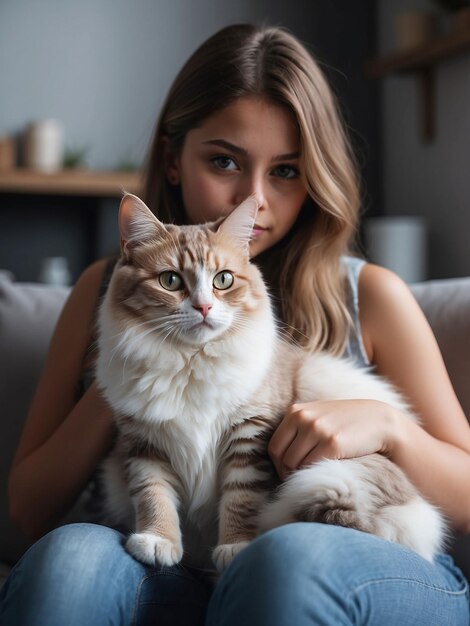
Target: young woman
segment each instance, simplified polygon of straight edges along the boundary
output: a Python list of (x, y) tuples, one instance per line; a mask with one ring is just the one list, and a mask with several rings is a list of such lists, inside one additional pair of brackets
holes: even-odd
[[(381, 451), (399, 465), (427, 498), (441, 508), (455, 529), (470, 529), (470, 429), (451, 386), (432, 332), (405, 284), (391, 272), (347, 256), (357, 224), (359, 204), (358, 179), (333, 96), (317, 64), (294, 37), (280, 29), (238, 25), (221, 30), (198, 49), (179, 73), (163, 107), (150, 155), (144, 198), (161, 220), (195, 224), (226, 214), (253, 192), (261, 205), (250, 251), (268, 279), (281, 317), (294, 338), (309, 348), (350, 355), (362, 366), (371, 365), (401, 389), (423, 421), (420, 427), (389, 406), (369, 401), (312, 402), (291, 407), (269, 443), (269, 453), (281, 478), (288, 471), (322, 457), (348, 458)], [(139, 624), (238, 625), (242, 620), (251, 625), (332, 624), (468, 624), (468, 590), (466, 581), (449, 556), (439, 555), (433, 564), (400, 546), (356, 530), (314, 523), (290, 524), (259, 537), (235, 559), (215, 587), (206, 573), (183, 566), (153, 570), (136, 561), (123, 549), (123, 537), (117, 530), (87, 523), (63, 526), (51, 532), (91, 480), (100, 461), (114, 443), (110, 410), (98, 393), (92, 375), (94, 321), (98, 299), (106, 288), (111, 266), (105, 259), (87, 269), (76, 284), (61, 315), (11, 472), (9, 488), (12, 517), (28, 536), (40, 538), (15, 567), (2, 592), (0, 624)]]

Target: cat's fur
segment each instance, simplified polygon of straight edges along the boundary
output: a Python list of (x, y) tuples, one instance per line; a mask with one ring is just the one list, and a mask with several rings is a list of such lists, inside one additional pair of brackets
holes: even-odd
[[(126, 523), (134, 529), (125, 546), (134, 557), (146, 563), (172, 565), (182, 560), (184, 538), (187, 560), (197, 561), (197, 548), (209, 552), (203, 538), (218, 519), (218, 538), (212, 538), (213, 560), (220, 571), (251, 540), (266, 529), (297, 520), (326, 522), (363, 530), (410, 547), (429, 561), (441, 547), (445, 526), (439, 511), (424, 500), (399, 468), (380, 453), (347, 460), (323, 460), (292, 473), (281, 486), (266, 450), (269, 439), (290, 405), (314, 400), (375, 399), (397, 407), (414, 419), (402, 397), (387, 382), (346, 360), (319, 353), (311, 356), (280, 337), (260, 271), (249, 261), (248, 244), (257, 208), (254, 198), (246, 200), (223, 221), (212, 225), (178, 227), (161, 224), (137, 197), (126, 194), (120, 206), (120, 226), (123, 242), (122, 253), (100, 311), (97, 382), (114, 411), (119, 435), (116, 447), (105, 465), (110, 520)], [(158, 280), (161, 273), (172, 269), (183, 278), (185, 290), (167, 291)], [(222, 291), (212, 286), (213, 276), (226, 269), (236, 276), (232, 287)], [(206, 304), (213, 306), (204, 319), (201, 307)]]

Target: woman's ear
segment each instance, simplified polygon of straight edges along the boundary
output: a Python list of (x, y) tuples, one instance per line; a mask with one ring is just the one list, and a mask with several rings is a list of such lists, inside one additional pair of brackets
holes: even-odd
[(168, 137), (164, 136), (162, 138), (162, 143), (164, 159), (164, 166), (165, 176), (167, 181), (170, 185), (175, 186), (180, 184), (180, 160), (178, 156), (173, 153), (170, 149), (170, 143)]

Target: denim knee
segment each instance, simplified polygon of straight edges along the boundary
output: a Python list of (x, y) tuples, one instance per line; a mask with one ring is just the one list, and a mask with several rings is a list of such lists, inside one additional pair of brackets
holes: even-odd
[(35, 573), (35, 579), (39, 576), (52, 580), (57, 577), (63, 585), (69, 584), (76, 585), (78, 579), (82, 585), (86, 582), (93, 586), (106, 577), (107, 569), (111, 574), (117, 550), (122, 550), (122, 542), (121, 535), (112, 529), (94, 524), (78, 523), (62, 526), (50, 532), (33, 545), (20, 562), (20, 568), (31, 568)]
[(416, 553), (398, 544), (386, 541), (374, 535), (353, 529), (333, 525), (317, 523), (292, 523), (272, 530), (259, 537), (240, 553), (226, 572), (228, 578), (232, 578), (243, 570), (243, 579), (252, 578), (271, 586), (279, 586), (279, 593), (295, 593), (292, 585), (284, 586), (288, 581), (298, 577), (307, 577), (310, 585), (319, 585), (324, 587), (327, 583), (335, 587), (356, 587), (368, 582), (373, 576), (393, 575), (397, 564), (403, 562), (423, 583), (435, 584), (437, 570)]
[[(331, 574), (337, 566), (344, 567), (344, 558), (351, 557), (351, 544), (355, 538), (354, 550), (357, 556), (357, 551), (361, 549), (361, 543), (351, 533), (363, 534), (353, 530), (330, 525), (311, 523), (293, 523), (276, 528), (260, 536), (241, 553), (234, 564), (236, 568), (244, 568), (256, 573), (256, 577), (261, 580), (267, 577), (273, 583), (278, 576), (281, 582), (287, 574), (291, 576), (293, 571), (306, 570), (311, 574), (317, 572), (320, 576), (323, 569)], [(368, 539), (372, 536), (368, 535), (363, 547), (365, 553), (369, 550)]]
[(53, 530), (38, 541), (26, 552), (12, 571), (2, 591), (2, 599), (0, 607), (0, 624), (11, 626), (15, 624), (98, 624), (113, 612), (130, 615), (133, 609), (136, 588), (142, 576), (141, 565), (127, 566), (131, 558), (124, 550), (120, 533), (112, 529), (92, 524), (71, 524)]
[(324, 525), (297, 523), (276, 528), (259, 537), (237, 556), (219, 580), (209, 604), (207, 624), (221, 626), (236, 624), (241, 614), (246, 616), (247, 622), (263, 626), (282, 626), (295, 623), (302, 624), (318, 623), (312, 612), (312, 597), (323, 595), (322, 606), (329, 605), (328, 610), (333, 623), (346, 623), (340, 596), (342, 586), (329, 585), (330, 577), (322, 577), (321, 571), (327, 571), (336, 560), (335, 545), (331, 543), (330, 532), (324, 532)]
[(441, 559), (433, 565), (406, 548), (357, 530), (316, 523), (296, 523), (277, 528), (259, 537), (237, 556), (222, 576), (210, 601), (207, 625), (230, 626), (238, 623), (240, 615), (244, 615), (247, 622), (263, 626), (284, 626), (292, 624), (360, 624), (381, 625), (385, 623), (407, 625), (445, 623), (442, 616), (450, 615), (453, 619), (447, 623), (468, 624), (467, 585), (456, 570), (448, 565), (443, 567)]

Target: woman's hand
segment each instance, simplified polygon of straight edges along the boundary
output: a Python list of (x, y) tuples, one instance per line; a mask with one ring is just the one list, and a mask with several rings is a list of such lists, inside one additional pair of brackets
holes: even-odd
[(274, 433), (268, 446), (268, 452), (281, 479), (285, 479), (290, 471), (313, 463), (322, 459), (335, 459), (352, 458), (374, 453), (390, 454), (397, 432), (400, 412), (385, 403), (373, 400), (339, 400), (335, 401), (319, 401), (292, 405)]

